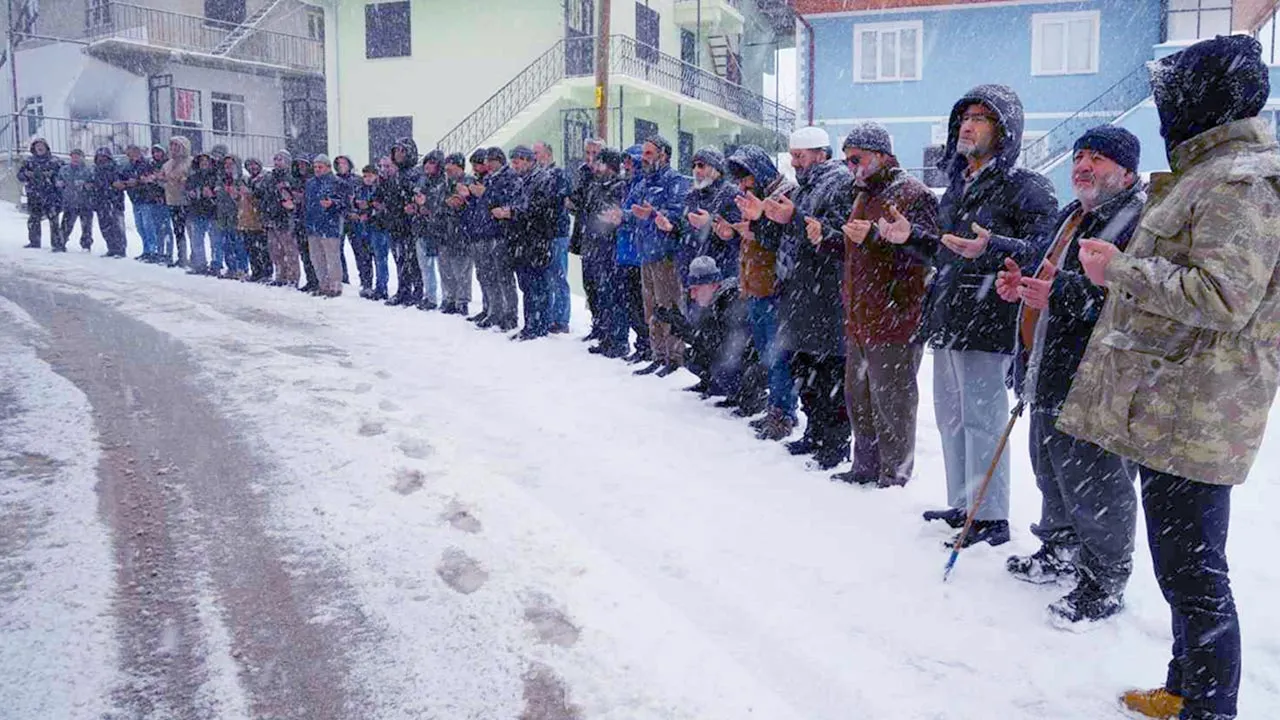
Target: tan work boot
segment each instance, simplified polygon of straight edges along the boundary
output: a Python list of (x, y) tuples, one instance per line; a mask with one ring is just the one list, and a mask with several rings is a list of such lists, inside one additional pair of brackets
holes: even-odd
[(1129, 710), (1137, 713), (1144, 717), (1166, 720), (1175, 720), (1181, 713), (1183, 706), (1183, 699), (1164, 688), (1148, 690), (1130, 690), (1121, 695), (1121, 702)]

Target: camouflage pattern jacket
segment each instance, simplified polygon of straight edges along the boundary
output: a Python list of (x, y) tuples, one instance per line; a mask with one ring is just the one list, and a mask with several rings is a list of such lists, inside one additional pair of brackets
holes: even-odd
[(1126, 253), (1116, 255), (1107, 269), (1108, 298), (1076, 375), (1057, 427), (1156, 470), (1211, 484), (1238, 484), (1244, 482), (1258, 450), (1276, 391), (1280, 358), (1280, 153), (1266, 121), (1253, 117), (1218, 126), (1183, 143), (1171, 152), (1171, 173), (1153, 174), (1148, 202)]

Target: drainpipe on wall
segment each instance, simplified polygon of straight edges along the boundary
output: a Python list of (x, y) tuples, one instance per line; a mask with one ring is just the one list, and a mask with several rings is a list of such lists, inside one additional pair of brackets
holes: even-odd
[(816, 51), (813, 27), (803, 15), (797, 13), (796, 17), (805, 28), (808, 39), (807, 60), (807, 66), (806, 115), (808, 124), (812, 125), (814, 121), (814, 107), (815, 69)]

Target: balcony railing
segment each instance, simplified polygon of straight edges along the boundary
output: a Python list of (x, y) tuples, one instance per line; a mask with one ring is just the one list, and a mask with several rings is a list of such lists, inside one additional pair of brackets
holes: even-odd
[(1143, 63), (1061, 123), (1054, 127), (1043, 137), (1025, 146), (1021, 152), (1020, 161), (1024, 166), (1041, 169), (1056, 161), (1058, 157), (1072, 148), (1076, 139), (1086, 130), (1095, 126), (1112, 122), (1125, 112), (1150, 95), (1149, 71)]
[(179, 135), (190, 139), (193, 153), (207, 152), (217, 144), (225, 145), (230, 153), (244, 159), (254, 157), (269, 165), (270, 158), (281, 149), (294, 150), (294, 141), (287, 137), (241, 133), (220, 133), (207, 128), (146, 123), (118, 122), (107, 120), (74, 120), (69, 118), (10, 115), (5, 120), (16, 121), (21, 129), (16, 133), (10, 128), (0, 135), (0, 153), (26, 155), (31, 137), (44, 137), (54, 155), (67, 156), (72, 149), (81, 149), (90, 159), (98, 147), (110, 147), (114, 155), (123, 155), (130, 143), (145, 148), (158, 144), (167, 147), (171, 137)]
[(129, 4), (113, 2), (108, 5), (86, 9), (84, 38), (91, 42), (113, 40), (175, 51), (196, 53), (306, 72), (324, 72), (323, 42), (304, 37), (263, 30), (254, 30), (228, 52), (219, 52), (219, 44), (237, 28), (236, 24)]
[[(708, 5), (715, 0), (676, 0), (676, 5), (692, 5), (702, 1)], [(718, 0), (718, 1), (728, 5), (736, 10), (741, 10), (742, 0)]]

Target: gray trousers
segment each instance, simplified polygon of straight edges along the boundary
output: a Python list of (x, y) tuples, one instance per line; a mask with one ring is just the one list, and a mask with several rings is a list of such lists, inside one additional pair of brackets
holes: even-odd
[(465, 247), (442, 246), (439, 251), (439, 268), (442, 288), (443, 302), (451, 304), (465, 304), (471, 302), (472, 290), (472, 276), (473, 260)]
[(1029, 441), (1031, 459), (1042, 498), (1041, 521), (1030, 528), (1046, 547), (1056, 545), (1074, 554), (1077, 571), (1097, 582), (1107, 592), (1118, 594), (1123, 592), (1132, 571), (1137, 502), (1134, 484), (1137, 471), (1136, 465), (1093, 444), (1062, 433), (1054, 427), (1058, 416), (1052, 412), (1037, 410), (1032, 412)]
[(855, 340), (848, 340), (847, 347), (844, 388), (846, 403), (854, 434), (853, 460), (855, 474), (876, 479), (882, 485), (904, 485), (912, 478), (917, 421), (918, 397), (917, 375), (923, 352), (922, 345), (915, 344), (864, 345)]
[(1008, 419), (1009, 405), (1005, 381), (1006, 368), (1011, 359), (1009, 355), (967, 350), (937, 350), (934, 354), (934, 407), (942, 445), (949, 503), (952, 508), (971, 510), (978, 521), (1008, 520), (1010, 497), (1009, 454), (1007, 444), (1001, 455), (981, 507), (973, 508), (979, 489), (995, 454), (995, 450)]
[(513, 325), (518, 323), (518, 297), (514, 272), (508, 258), (505, 240), (486, 240), (473, 244), (473, 250), (487, 314), (489, 319), (496, 324), (504, 324)]

